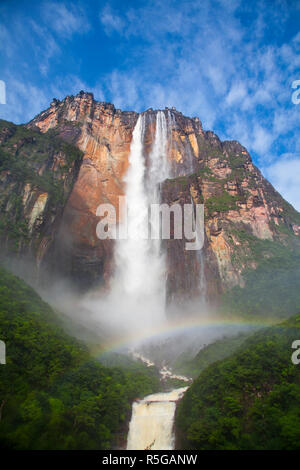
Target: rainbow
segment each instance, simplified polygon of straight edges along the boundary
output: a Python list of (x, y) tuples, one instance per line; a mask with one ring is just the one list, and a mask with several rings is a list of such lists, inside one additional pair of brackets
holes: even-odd
[(253, 330), (271, 326), (279, 322), (278, 318), (276, 319), (270, 318), (254, 319), (234, 317), (222, 318), (210, 315), (209, 317), (199, 318), (194, 317), (177, 319), (167, 321), (150, 329), (145, 329), (138, 332), (134, 331), (133, 333), (116, 336), (105, 341), (101, 340), (101, 344), (97, 345), (92, 345), (89, 349), (92, 356), (98, 358), (103, 354), (123, 351), (145, 341), (158, 341), (164, 337), (182, 334), (188, 334), (198, 329), (200, 331), (207, 328), (217, 327), (219, 328), (224, 327), (225, 333), (228, 327), (236, 328), (237, 332), (252, 328)]

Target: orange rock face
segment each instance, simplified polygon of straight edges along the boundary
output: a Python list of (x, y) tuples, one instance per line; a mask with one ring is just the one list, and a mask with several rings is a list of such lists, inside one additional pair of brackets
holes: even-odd
[[(246, 149), (236, 141), (221, 142), (213, 132), (203, 130), (199, 118), (187, 118), (173, 108), (164, 110), (168, 131), (168, 156), (175, 185), (167, 179), (163, 189), (163, 201), (189, 203), (192, 197), (195, 203), (205, 202), (205, 269), (210, 295), (215, 298), (222, 290), (237, 284), (243, 285), (242, 271), (246, 266), (255, 267), (247, 237), (239, 234), (248, 234), (258, 239), (279, 240), (286, 243), (281, 227), (285, 227), (294, 236), (298, 236), (300, 232), (293, 210), (263, 177), (258, 169), (254, 166)], [(138, 113), (117, 111), (112, 104), (96, 102), (91, 94), (81, 92), (74, 97), (66, 97), (63, 101), (53, 100), (50, 108), (35, 118), (28, 126), (37, 126), (43, 133), (53, 128), (59, 136), (80, 148), (84, 154), (78, 177), (66, 205), (56, 243), (56, 250), (66, 273), (88, 287), (94, 283), (107, 285), (113, 269), (113, 240), (100, 241), (96, 236), (97, 208), (101, 203), (112, 203), (118, 210), (118, 197), (124, 194), (124, 176), (128, 167), (128, 160), (133, 130), (138, 117)], [(180, 295), (189, 295), (191, 288), (196, 294), (198, 283), (192, 281), (199, 269), (199, 256), (184, 252), (183, 244), (172, 239), (166, 246), (168, 257), (168, 285), (170, 297), (174, 290), (180, 291)], [(155, 111), (149, 109), (146, 113), (146, 126), (144, 140), (146, 162), (153, 143), (155, 132)], [(249, 255), (247, 260), (243, 255), (246, 251)]]
[[(111, 269), (113, 244), (111, 240), (99, 241), (96, 235), (96, 226), (99, 220), (96, 216), (96, 211), (99, 204), (106, 203), (113, 204), (118, 212), (118, 197), (124, 194), (124, 186), (123, 179), (127, 169), (132, 133), (137, 117), (137, 113), (123, 113), (117, 110), (111, 105), (95, 102), (91, 94), (82, 94), (75, 97), (68, 97), (62, 102), (55, 101), (50, 109), (38, 116), (31, 124), (36, 126), (43, 132), (53, 129), (58, 129), (59, 135), (79, 147), (84, 153), (83, 159), (77, 180), (65, 208), (57, 249), (66, 265), (66, 273), (72, 271), (72, 258), (76, 259), (78, 265), (75, 269), (74, 275), (81, 273), (80, 277), (89, 276), (86, 280), (87, 285), (94, 281), (107, 280)], [(95, 276), (90, 276), (90, 265)]]
[[(70, 264), (77, 260), (76, 273), (82, 277), (90, 271), (91, 265), (95, 275), (91, 281), (102, 278), (106, 284), (111, 274), (113, 259), (113, 240), (99, 241), (96, 235), (96, 226), (99, 219), (96, 215), (97, 206), (103, 203), (114, 204), (118, 217), (118, 208), (119, 196), (124, 195), (124, 176), (128, 167), (128, 160), (133, 131), (138, 115), (134, 112), (123, 112), (115, 109), (113, 105), (95, 102), (92, 95), (88, 93), (81, 93), (74, 97), (67, 97), (61, 102), (54, 100), (50, 108), (35, 118), (29, 125), (38, 127), (43, 133), (55, 128), (59, 136), (73, 143), (85, 153), (76, 183), (66, 205), (57, 245), (58, 255), (68, 267), (65, 272), (70, 273)], [(166, 111), (169, 129), (169, 156), (174, 175), (183, 175), (192, 171), (194, 162), (198, 160), (198, 151), (197, 134), (202, 132), (200, 120), (185, 118), (178, 112), (178, 123), (171, 123), (171, 113)], [(148, 118), (145, 133), (145, 148), (146, 158), (151, 149), (155, 132), (155, 112), (149, 110), (147, 114)], [(101, 270), (97, 269), (97, 262)], [(88, 266), (87, 272), (84, 266)]]

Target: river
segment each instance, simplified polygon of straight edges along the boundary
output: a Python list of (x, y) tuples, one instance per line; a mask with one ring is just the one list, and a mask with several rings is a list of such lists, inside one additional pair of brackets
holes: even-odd
[[(132, 415), (130, 423), (127, 444), (127, 450), (170, 450), (174, 449), (175, 440), (174, 429), (174, 421), (177, 402), (183, 395), (189, 386), (174, 389), (168, 392), (162, 392), (149, 395), (140, 400), (136, 400), (132, 406)], [(169, 378), (180, 380), (190, 384), (192, 379), (179, 375), (175, 375), (172, 370), (165, 365), (162, 366), (159, 371), (162, 382)], [(131, 351), (131, 355), (138, 360), (150, 367), (156, 365), (151, 360), (136, 351)]]

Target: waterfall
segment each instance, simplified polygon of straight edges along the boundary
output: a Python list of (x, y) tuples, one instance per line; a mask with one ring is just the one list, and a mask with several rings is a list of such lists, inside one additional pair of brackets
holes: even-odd
[(173, 427), (176, 407), (176, 403), (186, 391), (187, 387), (183, 387), (166, 393), (159, 393), (147, 396), (142, 400), (137, 401), (133, 404), (132, 415), (129, 427), (129, 431), (127, 445), (127, 450), (170, 450), (174, 449), (174, 434)]
[[(162, 111), (158, 111), (156, 115), (156, 121), (155, 134), (151, 151), (149, 157), (149, 170), (147, 176), (147, 189), (149, 205), (152, 204), (158, 204), (161, 202), (160, 187), (160, 183), (167, 179), (170, 173), (170, 168), (169, 161), (167, 157), (168, 131), (165, 115)], [(165, 274), (165, 258), (161, 250), (161, 239), (151, 241), (152, 252), (157, 262), (157, 267), (161, 281), (163, 281)], [(159, 222), (152, 219), (150, 219), (151, 232), (159, 234)], [(164, 281), (163, 283), (163, 296), (165, 300), (165, 297)]]
[(145, 116), (140, 114), (133, 132), (132, 141), (130, 150), (128, 171), (125, 177), (125, 193), (128, 212), (128, 237), (117, 241), (115, 249), (116, 272), (115, 277), (116, 282), (124, 291), (128, 295), (138, 296), (144, 293), (143, 279), (145, 262), (147, 262), (147, 233), (148, 223), (147, 219), (148, 211), (148, 203), (144, 185), (145, 173), (145, 164), (143, 150), (143, 145), (145, 125)]
[(168, 131), (167, 124), (164, 112), (158, 110), (156, 117), (156, 124), (155, 135), (153, 145), (149, 156), (150, 162), (150, 166), (148, 178), (149, 183), (148, 185), (150, 193), (154, 188), (158, 193), (158, 184), (166, 179), (170, 176), (169, 161), (167, 157)]
[[(174, 115), (168, 109), (168, 151), (171, 156), (174, 150), (174, 146), (176, 149), (176, 142), (174, 142), (173, 135), (173, 130), (176, 130), (176, 121)], [(172, 168), (170, 177), (173, 178), (177, 176), (179, 176), (177, 170), (177, 166), (173, 160), (172, 159), (171, 166)]]
[[(115, 250), (115, 270), (108, 296), (102, 304), (101, 319), (109, 331), (127, 341), (132, 347), (140, 346), (145, 337), (153, 336), (153, 330), (166, 326), (165, 303), (165, 284), (166, 270), (165, 257), (162, 252), (160, 239), (150, 239), (149, 228), (155, 221), (149, 219), (149, 206), (154, 203), (161, 203), (160, 184), (166, 179), (171, 177), (171, 164), (168, 155), (172, 149), (172, 129), (176, 124), (174, 116), (169, 111), (167, 123), (164, 111), (158, 111), (156, 115), (155, 130), (152, 147), (147, 158), (144, 149), (144, 141), (148, 114), (144, 113), (139, 115), (133, 132), (129, 155), (128, 169), (124, 179), (127, 210), (127, 237), (116, 239)], [(176, 402), (182, 397), (187, 387), (164, 393), (153, 394), (133, 403), (127, 445), (127, 449), (151, 449), (163, 450), (174, 449), (174, 434), (173, 429), (176, 406)], [(200, 263), (200, 282), (204, 287), (203, 259)]]
[[(92, 295), (84, 299), (84, 305), (91, 313), (91, 318), (95, 317), (106, 337), (129, 342), (152, 335), (154, 330), (167, 327), (166, 310), (166, 259), (162, 249), (161, 239), (151, 239), (149, 230), (157, 232), (157, 218), (149, 219), (149, 206), (154, 203), (161, 203), (160, 185), (165, 179), (176, 177), (177, 166), (170, 157), (172, 149), (177, 151), (177, 144), (173, 138), (173, 132), (178, 126), (175, 115), (169, 111), (158, 111), (154, 114), (146, 112), (139, 115), (133, 131), (129, 155), (127, 172), (124, 178), (124, 190), (127, 209), (127, 235), (116, 240), (114, 250), (114, 272), (110, 282), (110, 289), (105, 296)], [(203, 253), (194, 253), (198, 258), (200, 267), (199, 276), (200, 290), (204, 299), (206, 290), (204, 272)], [(151, 139), (153, 144), (147, 156), (144, 146), (145, 135), (153, 128), (149, 125), (149, 121), (154, 124), (155, 118), (155, 131)], [(123, 235), (126, 230), (121, 230)], [(123, 223), (121, 218), (119, 225)], [(188, 153), (186, 157), (189, 162)]]

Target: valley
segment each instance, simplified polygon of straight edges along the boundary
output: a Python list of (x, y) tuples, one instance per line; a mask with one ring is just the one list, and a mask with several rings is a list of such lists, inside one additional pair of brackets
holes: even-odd
[[(299, 370), (290, 360), (292, 342), (299, 338), (300, 282), (300, 215), (272, 186), (253, 163), (249, 152), (236, 141), (222, 141), (211, 131), (205, 131), (199, 119), (186, 117), (174, 108), (140, 113), (116, 109), (113, 104), (96, 101), (91, 93), (82, 92), (53, 102), (50, 107), (23, 126), (0, 120), (0, 338), (6, 345), (7, 363), (0, 366), (0, 444), (4, 449), (142, 449), (146, 450), (183, 449), (188, 450), (298, 448), (300, 431), (298, 418)], [(157, 220), (147, 218), (150, 204), (176, 205), (192, 210), (195, 244), (203, 236), (201, 249), (186, 250), (186, 239), (175, 236), (179, 219), (172, 220), (169, 239), (147, 237), (149, 226), (158, 234)], [(118, 227), (128, 228), (128, 237), (100, 239), (97, 234), (99, 204), (110, 204), (115, 210)], [(204, 227), (195, 216), (196, 205), (204, 205)], [(122, 218), (118, 197), (126, 198), (128, 213)]]

